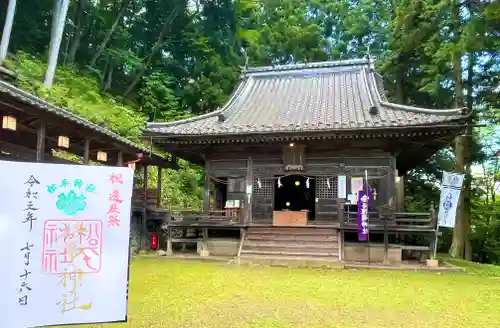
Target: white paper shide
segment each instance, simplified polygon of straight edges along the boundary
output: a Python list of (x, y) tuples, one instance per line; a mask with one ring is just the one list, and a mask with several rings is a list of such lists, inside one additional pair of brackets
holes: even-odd
[(457, 173), (443, 172), (442, 185), (441, 189), (439, 210), (438, 217), (438, 226), (442, 227), (453, 228), (455, 227), (456, 212), (464, 179), (464, 175)]
[(125, 321), (127, 313), (130, 214), (133, 174), (133, 170), (128, 168), (10, 162), (0, 161), (0, 180), (2, 184), (0, 191), (0, 246), (4, 251), (0, 256), (3, 266), (0, 272), (0, 307), (3, 312), (1, 327), (18, 328), (68, 324)]

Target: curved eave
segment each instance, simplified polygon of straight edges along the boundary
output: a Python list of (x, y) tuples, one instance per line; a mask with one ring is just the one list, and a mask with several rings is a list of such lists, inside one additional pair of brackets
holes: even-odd
[(245, 76), (240, 82), (236, 88), (231, 94), (227, 103), (223, 107), (212, 112), (185, 119), (169, 122), (160, 122), (162, 123), (148, 122), (146, 125), (146, 129), (145, 134), (147, 135), (155, 129), (173, 127), (185, 124), (194, 123), (203, 120), (215, 117), (222, 115), (228, 115), (233, 107), (235, 101), (242, 92), (247, 89), (248, 86), (251, 82), (251, 77)]
[(381, 95), (379, 89), (378, 84), (375, 78), (375, 72), (370, 68), (369, 74), (365, 68), (364, 73), (366, 86), (370, 93), (373, 100), (373, 105), (380, 107), (385, 107), (396, 110), (399, 110), (416, 114), (440, 116), (444, 117), (443, 118), (443, 122), (448, 121), (451, 119), (458, 119), (465, 118), (469, 117), (471, 113), (467, 113), (467, 108), (464, 107), (452, 109), (432, 109), (398, 104), (389, 102), (384, 100), (385, 95)]

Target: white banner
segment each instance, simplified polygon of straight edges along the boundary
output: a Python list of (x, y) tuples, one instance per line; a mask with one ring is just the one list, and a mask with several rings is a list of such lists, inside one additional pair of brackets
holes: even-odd
[(443, 174), (441, 192), (440, 199), (440, 203), (438, 215), (438, 226), (442, 227), (455, 228), (456, 213), (458, 202), (459, 202), (460, 194), (464, 179), (464, 174), (445, 172), (444, 170)]
[(130, 215), (133, 178), (133, 170), (129, 168), (9, 162), (0, 161), (0, 243), (2, 268), (0, 272), (0, 307), (2, 311), (1, 327), (16, 328), (83, 323), (126, 321), (127, 313)]

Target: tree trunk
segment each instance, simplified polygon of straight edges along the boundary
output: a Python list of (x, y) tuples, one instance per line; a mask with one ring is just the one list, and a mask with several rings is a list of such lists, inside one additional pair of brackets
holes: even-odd
[(152, 60), (158, 51), (160, 50), (164, 43), (164, 39), (173, 19), (175, 18), (177, 10), (175, 8), (170, 14), (163, 26), (158, 38), (151, 50), (149, 54), (146, 58), (138, 73), (135, 76), (131, 84), (128, 86), (123, 95), (124, 98), (131, 92), (140, 81), (142, 77), (150, 65)]
[[(469, 121), (469, 125), (466, 130), (466, 134), (465, 138), (467, 142), (466, 145), (467, 146), (465, 155), (466, 167), (466, 178), (464, 182), (463, 195), (464, 193), (463, 214), (463, 229), (465, 245), (464, 258), (470, 261), (472, 260), (472, 247), (470, 239), (471, 231), (470, 232), (471, 216), (471, 200), (472, 194), (471, 190), (472, 178), (471, 170), (472, 162), (472, 155), (474, 143), (472, 125), (475, 121), (474, 116), (471, 116), (471, 120)], [(476, 55), (471, 52), (468, 57), (468, 61), (467, 70), (468, 74), (467, 79), (467, 105), (468, 113), (472, 113), (473, 109), (473, 81), (474, 67), (476, 59)]]
[[(463, 217), (464, 191), (461, 192), (457, 209), (455, 227), (453, 233), (453, 240), (450, 249), (449, 253), (451, 257), (463, 259), (465, 256), (465, 238)], [(466, 148), (465, 143), (466, 143), (465, 136), (457, 136), (455, 139), (455, 169), (457, 173), (465, 173), (465, 158), (464, 153)]]
[(112, 37), (118, 26), (121, 20), (124, 15), (130, 1), (131, 0), (123, 0), (117, 15), (110, 29), (107, 33), (104, 39), (99, 46), (98, 46), (94, 55), (90, 62), (90, 66), (94, 67), (99, 57), (101, 56)]
[(106, 79), (103, 89), (103, 91), (106, 91), (110, 89), (112, 84), (114, 68), (113, 62), (110, 62)]
[[(455, 228), (453, 234), (453, 240), (449, 252), (452, 257), (457, 258), (464, 259), (465, 255), (466, 241), (468, 237), (469, 218), (465, 216), (467, 206), (465, 203), (466, 190), (461, 191), (457, 210)], [(455, 107), (463, 107), (464, 103), (463, 94), (462, 67), (461, 63), (462, 55), (461, 51), (457, 48), (453, 53), (455, 88)], [(455, 168), (456, 172), (466, 174), (466, 161), (468, 149), (466, 136), (462, 136), (455, 137)], [(458, 0), (453, 1), (453, 10), (454, 16), (453, 31), (456, 38), (456, 45), (460, 42), (461, 31), (460, 12), (460, 5)], [(467, 199), (470, 203), (470, 192)], [(464, 185), (468, 185), (465, 180)], [(466, 175), (466, 180), (469, 179)]]
[[(400, 71), (398, 71), (397, 75), (396, 76), (396, 99), (397, 103), (402, 105), (406, 105), (405, 97), (404, 92), (403, 80), (402, 76), (404, 76), (404, 72)], [(398, 70), (402, 70), (400, 69), (399, 69)]]
[(87, 5), (87, 0), (80, 0), (78, 4), (78, 9), (77, 7), (74, 35), (73, 41), (68, 52), (67, 61), (70, 65), (74, 62), (76, 54), (79, 48), (81, 41), (83, 30), (83, 20), (85, 9)]
[(50, 58), (54, 40), (54, 38), (56, 31), (57, 23), (61, 10), (62, 0), (54, 0), (53, 3), (52, 19), (51, 28), (50, 40), (49, 47), (49, 58)]

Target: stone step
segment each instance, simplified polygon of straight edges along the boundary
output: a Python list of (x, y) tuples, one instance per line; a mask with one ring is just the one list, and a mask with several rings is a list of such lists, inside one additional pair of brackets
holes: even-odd
[(279, 241), (273, 240), (269, 241), (257, 240), (244, 240), (244, 247), (283, 247), (305, 249), (313, 248), (318, 249), (334, 249), (338, 248), (338, 242), (327, 242), (319, 241), (321, 242), (311, 241)]
[(292, 242), (298, 242), (302, 241), (307, 242), (337, 242), (338, 240), (337, 235), (295, 235), (273, 234), (261, 234), (247, 233), (245, 240), (251, 240), (260, 241), (258, 240), (267, 241), (272, 241), (277, 240), (275, 241)]
[(333, 258), (338, 259), (338, 252), (337, 250), (330, 252), (317, 252), (295, 251), (271, 250), (247, 250), (243, 249), (241, 253), (243, 255), (256, 255), (273, 256), (277, 256), (294, 257), (292, 258), (301, 257), (318, 257)]
[(275, 266), (298, 267), (325, 267), (329, 268), (342, 269), (344, 265), (342, 262), (338, 261), (338, 256), (337, 258), (329, 257), (310, 257), (306, 256), (300, 257), (277, 256), (267, 255), (243, 255), (236, 260), (241, 264), (255, 264)]

